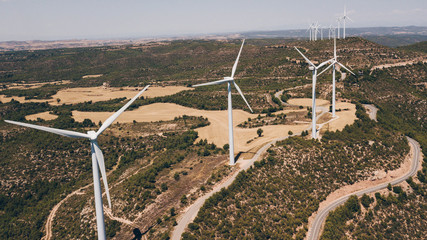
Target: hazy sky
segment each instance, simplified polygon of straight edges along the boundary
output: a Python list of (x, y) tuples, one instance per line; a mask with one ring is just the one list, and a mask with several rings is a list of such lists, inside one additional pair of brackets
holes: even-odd
[[(154, 0), (150, 1), (144, 0), (35, 0), (0, 0), (0, 41), (15, 40), (44, 40), (86, 38), (114, 38), (147, 37), (166, 35), (217, 33), (257, 30), (279, 30), (301, 28), (306, 28), (309, 21), (316, 21), (325, 26), (336, 23), (335, 18), (344, 11), (345, 0), (212, 0)], [(346, 26), (351, 27), (394, 26), (406, 26), (410, 25), (427, 26), (427, 0), (347, 0), (348, 15), (355, 21)]]

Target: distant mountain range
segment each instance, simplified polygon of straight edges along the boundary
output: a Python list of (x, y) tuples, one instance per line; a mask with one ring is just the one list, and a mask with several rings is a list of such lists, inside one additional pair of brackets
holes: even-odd
[[(404, 27), (378, 27), (356, 28), (346, 28), (346, 36), (359, 36), (380, 44), (391, 47), (403, 46), (413, 44), (418, 42), (427, 41), (427, 27), (411, 26)], [(310, 37), (307, 29), (299, 29), (297, 30), (289, 30), (267, 31), (254, 31), (241, 33), (241, 35), (247, 38), (297, 38), (301, 39)], [(323, 28), (323, 37), (328, 39), (329, 28)], [(320, 33), (317, 37), (320, 38)]]
[[(420, 35), (427, 36), (427, 27), (409, 26), (405, 27), (379, 27), (357, 28), (346, 28), (346, 36), (371, 36), (402, 35)], [(288, 30), (266, 31), (255, 31), (241, 33), (246, 37), (251, 38), (281, 37), (282, 38), (308, 38), (309, 34), (307, 29), (298, 29), (296, 30)], [(323, 33), (324, 37), (327, 37), (328, 35), (329, 28), (324, 28)]]
[[(147, 43), (151, 41), (166, 41), (188, 39), (200, 39), (215, 40), (220, 39), (251, 38), (295, 38), (300, 39), (310, 37), (306, 29), (296, 29), (294, 30), (256, 31), (243, 32), (237, 33), (224, 33), (205, 35), (181, 36), (172, 37), (128, 39), (127, 38), (111, 40), (112, 39), (92, 40), (83, 39), (69, 40), (43, 41), (38, 40), (24, 41), (8, 41), (0, 42), (0, 52), (26, 50), (39, 50), (59, 48), (99, 47), (102, 46), (111, 46)], [(346, 36), (360, 36), (383, 45), (393, 47), (409, 45), (427, 40), (427, 27), (413, 26), (408, 26), (404, 27), (379, 27), (357, 28), (346, 28)], [(328, 39), (328, 28), (323, 28), (323, 37)], [(320, 38), (320, 34), (317, 36)]]

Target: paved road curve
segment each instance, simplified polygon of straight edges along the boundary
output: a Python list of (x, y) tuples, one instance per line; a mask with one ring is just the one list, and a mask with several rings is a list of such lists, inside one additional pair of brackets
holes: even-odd
[(400, 183), (404, 181), (410, 177), (415, 175), (417, 171), (419, 164), (420, 152), (420, 148), (419, 143), (412, 139), (408, 137), (408, 142), (412, 145), (414, 150), (412, 159), (411, 168), (409, 172), (399, 178), (395, 179), (395, 180), (374, 186), (354, 193), (349, 194), (338, 199), (333, 202), (328, 206), (320, 211), (316, 216), (313, 223), (311, 228), (309, 230), (307, 240), (318, 240), (320, 236), (322, 226), (327, 217), (329, 212), (346, 202), (348, 198), (352, 195), (362, 196), (363, 194), (367, 194), (375, 192), (380, 190), (386, 188), (388, 184), (394, 185)]

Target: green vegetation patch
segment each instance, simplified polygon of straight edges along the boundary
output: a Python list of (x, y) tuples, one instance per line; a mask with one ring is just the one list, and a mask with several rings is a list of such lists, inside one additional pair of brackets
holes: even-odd
[(255, 163), (254, 167), (240, 173), (231, 186), (215, 194), (205, 202), (189, 231), (185, 233), (184, 239), (210, 239), (214, 238), (233, 239), (245, 238), (264, 239), (302, 239), (306, 236), (308, 218), (318, 209), (318, 205), (333, 191), (345, 185), (350, 185), (357, 181), (369, 178), (373, 172), (380, 169), (391, 170), (399, 167), (409, 149), (406, 139), (400, 135), (388, 131), (369, 119), (358, 104), (358, 115), (360, 119), (340, 132), (328, 132), (321, 141), (305, 140), (300, 137), (292, 137), (269, 149), (267, 157)]

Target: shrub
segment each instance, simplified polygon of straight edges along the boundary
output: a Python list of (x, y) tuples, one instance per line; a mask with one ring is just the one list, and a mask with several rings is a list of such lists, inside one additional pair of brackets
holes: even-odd
[(261, 137), (263, 132), (263, 131), (260, 127), (257, 131), (258, 136)]
[(180, 178), (179, 174), (177, 171), (174, 175), (174, 178), (177, 182)]

